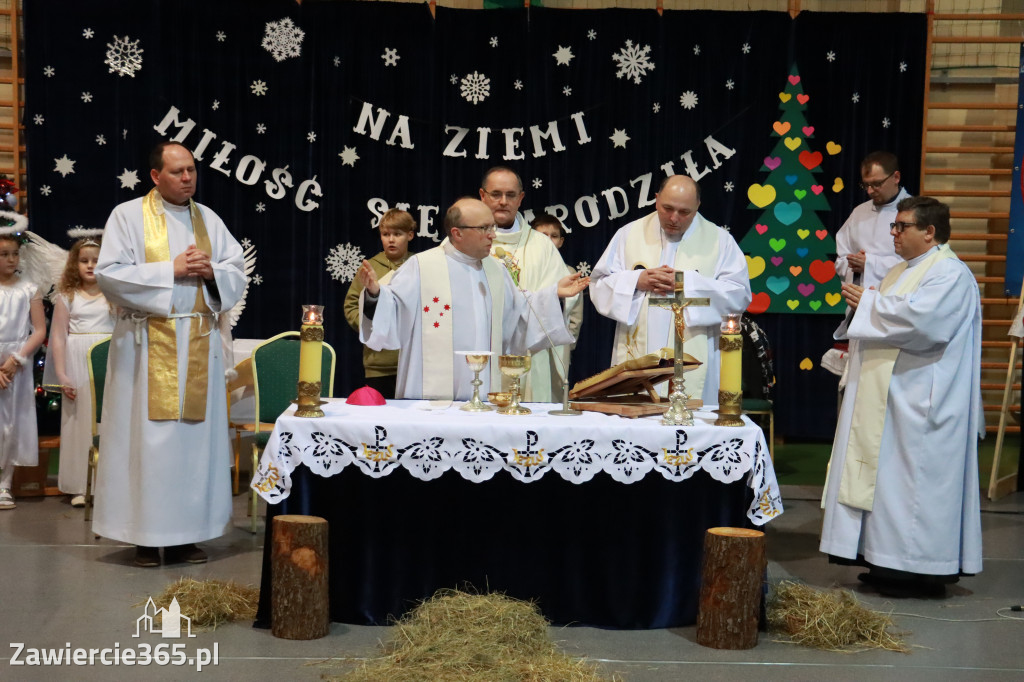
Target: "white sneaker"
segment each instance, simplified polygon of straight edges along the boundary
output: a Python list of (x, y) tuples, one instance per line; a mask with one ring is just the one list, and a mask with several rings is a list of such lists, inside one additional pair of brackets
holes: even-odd
[(17, 507), (10, 489), (0, 489), (0, 510), (13, 509)]
[(70, 502), (71, 506), (76, 508), (80, 508), (85, 506), (85, 499), (84, 495), (77, 495), (73, 496)]

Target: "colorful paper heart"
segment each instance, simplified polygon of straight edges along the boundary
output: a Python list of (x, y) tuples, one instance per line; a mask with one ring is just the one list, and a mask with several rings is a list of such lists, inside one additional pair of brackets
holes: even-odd
[(796, 249), (796, 253), (798, 257), (802, 258), (806, 257), (809, 251), (807, 247), (801, 247)]
[(781, 157), (769, 157), (764, 158), (764, 165), (771, 170), (778, 168), (781, 163)]
[(835, 264), (831, 261), (815, 260), (810, 264), (809, 271), (812, 278), (816, 281), (823, 284), (831, 280), (835, 275)]
[(834, 182), (832, 189), (835, 193), (841, 192), (844, 188), (844, 184), (842, 178), (837, 177)]
[(766, 292), (757, 292), (752, 295), (752, 301), (746, 310), (752, 314), (759, 314), (765, 312), (770, 306), (771, 298)]
[(814, 300), (809, 302), (809, 306), (815, 311), (819, 310), (822, 304), (821, 300)]
[(813, 369), (813, 362), (807, 356), (799, 363), (799, 369), (807, 371)]
[(786, 175), (785, 177), (785, 181), (791, 186), (796, 183), (798, 179), (798, 175)]
[(803, 126), (802, 131), (805, 137), (811, 137), (813, 134), (815, 129), (814, 126)]
[(789, 101), (792, 97), (792, 95), (788, 93), (779, 93), (779, 98), (781, 102), (785, 103)]
[(748, 279), (754, 279), (762, 274), (766, 268), (766, 263), (763, 257), (759, 256), (752, 258), (750, 256), (746, 256), (746, 260), (748, 269)]
[(780, 294), (790, 287), (790, 278), (778, 276), (771, 276), (766, 279), (766, 285), (774, 294)]
[(812, 152), (805, 150), (800, 153), (799, 158), (800, 163), (809, 170), (812, 170), (821, 164), (823, 156), (819, 151)]
[(825, 295), (825, 299), (829, 306), (833, 306), (833, 307), (839, 303), (842, 297), (839, 293), (828, 293)]
[(801, 206), (798, 202), (780, 202), (775, 204), (773, 211), (776, 218), (784, 225), (790, 225), (796, 222), (801, 217), (803, 210)]
[(772, 256), (771, 259), (772, 264), (777, 267), (777, 266), (781, 265), (784, 259), (783, 257), (779, 256)]
[(813, 293), (815, 289), (815, 285), (810, 283), (800, 283), (797, 288), (800, 294), (807, 297)]
[(835, 155), (841, 152), (842, 146), (832, 141), (828, 141), (826, 145), (826, 150), (829, 155)]
[(795, 150), (802, 144), (802, 139), (798, 137), (786, 137), (784, 141), (785, 146), (791, 151)]
[(795, 310), (800, 304), (799, 300), (790, 299), (788, 300), (787, 301), (787, 305), (791, 310)]
[(803, 270), (802, 266), (791, 266), (789, 269), (790, 273), (795, 277), (799, 275)]
[(797, 230), (798, 235), (801, 240), (805, 239), (810, 235), (810, 231), (807, 229), (802, 229), (802, 228)]
[(782, 250), (786, 246), (787, 242), (784, 238), (771, 238), (769, 241), (769, 245), (771, 249), (777, 253)]
[(809, 100), (809, 95), (803, 94), (798, 94), (797, 97), (798, 102), (802, 105), (807, 103)]
[(829, 233), (826, 229), (816, 230), (815, 234), (819, 240), (823, 240), (827, 237)]
[(788, 78), (789, 82), (793, 85), (797, 85), (800, 82), (801, 78), (799, 75), (790, 75)]
[(794, 190), (794, 195), (798, 200), (802, 200), (807, 194), (806, 190), (800, 189), (796, 189), (798, 190)]
[(815, 195), (820, 195), (824, 189), (823, 185), (819, 185), (815, 184), (817, 185), (812, 185), (811, 190)]
[(781, 136), (786, 134), (791, 128), (791, 124), (788, 122), (777, 121), (773, 123), (773, 128), (775, 132)]
[(763, 186), (755, 183), (750, 186), (747, 193), (749, 199), (757, 208), (762, 208), (768, 205), (774, 201), (776, 197), (776, 191), (774, 187), (770, 185)]
[(763, 224), (757, 224), (756, 223), (755, 228), (758, 233), (759, 234), (763, 235), (768, 230), (768, 226)]

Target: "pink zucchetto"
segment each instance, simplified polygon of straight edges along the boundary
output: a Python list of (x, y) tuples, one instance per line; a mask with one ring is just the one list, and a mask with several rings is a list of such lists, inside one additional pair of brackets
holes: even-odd
[(368, 386), (364, 386), (351, 393), (345, 403), (364, 406), (379, 405), (386, 405), (385, 399), (380, 392)]

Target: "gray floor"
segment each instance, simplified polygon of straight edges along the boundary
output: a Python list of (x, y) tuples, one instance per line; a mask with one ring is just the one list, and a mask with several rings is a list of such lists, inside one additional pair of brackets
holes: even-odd
[[(856, 583), (857, 569), (832, 566), (816, 551), (820, 514), (813, 489), (783, 488), (787, 512), (769, 525), (768, 535), (771, 580), (793, 578), (820, 587), (839, 586), (853, 589), (869, 605), (896, 613), (896, 621), (913, 647), (911, 655), (877, 650), (853, 654), (822, 652), (783, 643), (763, 632), (756, 648), (743, 651), (717, 651), (695, 644), (695, 627), (649, 631), (615, 631), (586, 628), (552, 628), (551, 636), (571, 654), (599, 661), (607, 675), (630, 681), (667, 681), (699, 677), (709, 680), (757, 679), (762, 680), (1021, 680), (1024, 673), (1024, 613), (1009, 613), (1008, 606), (1024, 603), (1024, 493), (985, 506), (983, 517), (985, 569), (979, 576), (962, 580), (945, 599), (888, 601)], [(132, 607), (184, 574), (200, 579), (215, 578), (258, 583), (262, 538), (248, 533), (244, 497), (235, 497), (236, 527), (230, 534), (206, 545), (212, 560), (204, 566), (139, 569), (130, 565), (133, 549), (93, 537), (78, 509), (72, 509), (63, 497), (21, 499), (17, 510), (0, 512), (0, 642), (21, 643), (28, 648), (141, 648), (141, 643), (160, 644), (159, 636), (132, 637), (142, 609)], [(245, 624), (231, 624), (184, 641), (186, 655), (217, 646), (219, 661), (197, 673), (193, 666), (10, 666), (14, 647), (0, 653), (0, 680), (157, 680), (161, 679), (248, 680), (314, 680), (346, 670), (336, 658), (373, 656), (379, 639), (388, 637), (388, 629), (334, 624), (328, 637), (308, 642), (283, 641)]]

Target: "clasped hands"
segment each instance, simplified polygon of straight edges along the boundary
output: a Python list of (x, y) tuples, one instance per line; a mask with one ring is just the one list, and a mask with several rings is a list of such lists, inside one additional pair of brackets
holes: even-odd
[(178, 255), (173, 262), (174, 278), (182, 278), (188, 276), (199, 276), (206, 280), (214, 280), (214, 273), (209, 254), (202, 251), (193, 243), (183, 252)]
[(15, 375), (18, 370), (21, 369), (21, 365), (16, 362), (13, 356), (9, 356), (5, 362), (0, 365), (0, 389), (5, 389), (12, 384)]
[(675, 289), (675, 271), (671, 266), (663, 265), (656, 268), (651, 268), (641, 271), (636, 287), (640, 291), (647, 291), (655, 294), (670, 295), (674, 293)]
[[(866, 288), (850, 283), (844, 283), (841, 288), (841, 292), (848, 306), (852, 309), (857, 309), (860, 300), (865, 289)], [(868, 288), (874, 290), (876, 288), (873, 286)]]

